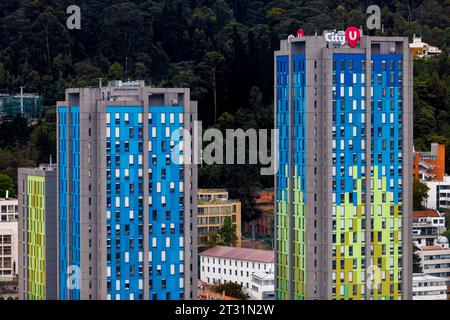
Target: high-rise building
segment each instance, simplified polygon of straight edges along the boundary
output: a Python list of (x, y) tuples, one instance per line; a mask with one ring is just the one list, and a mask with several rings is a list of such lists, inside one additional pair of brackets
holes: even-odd
[(37, 168), (19, 168), (18, 175), (19, 231), (19, 299), (24, 300), (57, 300), (57, 207), (56, 180), (57, 176), (56, 165), (42, 165)]
[(197, 260), (197, 216), (196, 207), (197, 169), (188, 158), (190, 145), (179, 129), (191, 131), (197, 116), (197, 103), (190, 100), (190, 89), (155, 88), (146, 86), (143, 81), (124, 82), (114, 81), (97, 88), (74, 88), (66, 90), (66, 101), (57, 104), (58, 193), (58, 295), (60, 299), (141, 300), (171, 300), (196, 298)]
[(14, 280), (18, 271), (18, 205), (17, 199), (10, 199), (8, 191), (5, 198), (0, 198), (0, 278), (4, 281), (10, 281)]
[(323, 36), (290, 37), (281, 41), (281, 49), (275, 53), (275, 123), (279, 130), (278, 153), (279, 169), (276, 178), (276, 282), (278, 299), (410, 299), (412, 282), (412, 241), (411, 237), (412, 185), (412, 60), (407, 38), (362, 36), (358, 29), (352, 27), (345, 31), (325, 31)]

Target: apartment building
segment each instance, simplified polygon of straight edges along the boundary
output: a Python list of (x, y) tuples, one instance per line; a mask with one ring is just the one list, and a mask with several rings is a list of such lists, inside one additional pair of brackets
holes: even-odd
[[(325, 30), (322, 35), (290, 37), (280, 42), (280, 50), (275, 52), (274, 62), (275, 124), (279, 130), (278, 151), (279, 170), (275, 178), (276, 284), (278, 299), (299, 300), (307, 299), (384, 300), (411, 299), (412, 295), (412, 162), (413, 62), (408, 39), (404, 37), (383, 37), (367, 36), (355, 27), (349, 27), (346, 31)], [(387, 275), (379, 285), (372, 286), (365, 281), (370, 278), (371, 267), (376, 267)]]
[(56, 182), (57, 176), (57, 165), (41, 165), (37, 168), (18, 168), (18, 194), (19, 216), (19, 296), (21, 300), (57, 300), (57, 294), (57, 186)]
[(436, 245), (438, 241), (440, 234), (446, 230), (445, 216), (436, 210), (426, 210), (422, 211), (413, 211), (413, 240), (417, 245), (422, 246), (429, 246)]
[(445, 279), (425, 274), (413, 274), (413, 300), (447, 300), (447, 287)]
[[(58, 298), (64, 300), (169, 300), (192, 299), (196, 297), (197, 261), (197, 169), (190, 157), (192, 147), (188, 139), (184, 140), (185, 131), (192, 133), (193, 125), (197, 118), (197, 103), (190, 100), (190, 90), (182, 88), (156, 88), (145, 85), (144, 81), (110, 81), (105, 87), (100, 83), (98, 88), (71, 88), (66, 90), (65, 100), (57, 103), (57, 135), (58, 167), (57, 187), (58, 215)], [(73, 274), (78, 275), (73, 282)]]
[(241, 202), (238, 200), (229, 199), (229, 195), (227, 190), (219, 189), (198, 189), (197, 198), (198, 213), (197, 217), (198, 239), (198, 243), (199, 247), (207, 246), (213, 239), (211, 238), (218, 238), (217, 234), (227, 217), (231, 219), (236, 231), (236, 246), (240, 248), (242, 235), (241, 234)]

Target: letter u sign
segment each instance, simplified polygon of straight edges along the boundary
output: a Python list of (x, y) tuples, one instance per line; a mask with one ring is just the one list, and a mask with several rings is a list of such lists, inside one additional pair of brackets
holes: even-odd
[(361, 33), (359, 29), (353, 26), (352, 26), (348, 28), (345, 33), (346, 39), (351, 48), (355, 48), (358, 43), (360, 39), (361, 35)]

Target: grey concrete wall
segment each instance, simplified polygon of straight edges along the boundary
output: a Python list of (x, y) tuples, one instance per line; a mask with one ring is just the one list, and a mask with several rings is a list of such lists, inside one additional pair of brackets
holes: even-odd
[[(413, 84), (412, 73), (412, 60), (407, 38), (399, 37), (371, 37), (363, 36), (356, 48), (342, 47), (328, 47), (323, 36), (309, 36), (291, 39), (290, 43), (283, 39), (280, 44), (280, 50), (275, 52), (274, 67), (274, 83), (276, 84), (276, 56), (287, 55), (291, 58), (295, 53), (306, 53), (306, 101), (307, 105), (306, 114), (306, 166), (306, 203), (306, 299), (331, 299), (332, 295), (332, 228), (332, 140), (332, 53), (361, 53), (366, 55), (366, 116), (366, 191), (371, 190), (371, 147), (372, 141), (371, 128), (371, 44), (377, 42), (380, 46), (380, 53), (390, 53), (393, 46), (396, 52), (404, 55), (403, 104), (403, 144), (404, 213), (403, 222), (403, 299), (411, 299), (412, 275), (411, 249), (412, 243), (411, 235), (412, 187), (412, 161), (412, 112), (413, 108), (412, 89)], [(366, 270), (371, 257), (370, 247), (371, 229), (371, 211), (370, 192), (367, 192), (366, 211)], [(293, 228), (292, 214), (293, 209), (291, 189), (290, 208), (291, 219), (289, 228), (292, 236)], [(291, 154), (290, 163), (291, 173), (293, 168), (292, 143), (290, 149)], [(274, 91), (274, 99), (275, 105), (277, 100), (276, 85)], [(292, 290), (292, 269), (289, 275)], [(291, 237), (289, 251), (293, 252)], [(290, 69), (291, 76), (293, 72), (291, 63)], [(275, 126), (276, 124), (276, 105), (275, 107)], [(367, 300), (371, 294), (367, 291)], [(292, 121), (291, 123), (291, 140), (292, 138)], [(277, 217), (275, 217), (275, 226), (277, 225)], [(290, 89), (291, 102), (293, 95)], [(292, 187), (292, 176), (289, 183)], [(275, 213), (277, 207), (275, 197)], [(277, 253), (277, 244), (274, 249)], [(277, 235), (275, 227), (275, 239)]]
[[(106, 280), (107, 276), (106, 263), (107, 248), (106, 241), (106, 106), (122, 106), (130, 105), (143, 107), (143, 126), (144, 130), (143, 145), (145, 151), (148, 143), (148, 116), (149, 96), (156, 94), (163, 94), (165, 98), (160, 102), (170, 106), (172, 101), (175, 97), (185, 107), (185, 125), (190, 128), (192, 126), (190, 114), (195, 121), (197, 113), (196, 103), (191, 101), (189, 89), (144, 87), (142, 82), (139, 86), (130, 86), (116, 87), (110, 84), (101, 88), (78, 88), (66, 89), (66, 102), (59, 102), (58, 105), (80, 106), (80, 180), (81, 266), (81, 299), (86, 300), (94, 299), (107, 300)], [(189, 299), (191, 295), (196, 298), (197, 275), (196, 196), (197, 182), (197, 172), (196, 165), (186, 166), (185, 174), (185, 299)], [(149, 249), (148, 226), (148, 152), (143, 152), (143, 167), (144, 189), (143, 201), (144, 251), (144, 270), (148, 270), (148, 255)], [(144, 272), (144, 299), (149, 299), (148, 280), (148, 272)]]

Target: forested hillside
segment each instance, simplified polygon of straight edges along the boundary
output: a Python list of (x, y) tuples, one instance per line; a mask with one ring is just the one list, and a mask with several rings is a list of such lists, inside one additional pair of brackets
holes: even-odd
[[(375, 1), (285, 0), (146, 0), (124, 1), (98, 0), (0, 0), (0, 93), (17, 92), (22, 84), (27, 92), (34, 91), (43, 94), (47, 105), (52, 106), (62, 97), (65, 87), (96, 85), (99, 79), (143, 79), (155, 86), (179, 86), (191, 88), (193, 98), (199, 101), (200, 115), (205, 127), (217, 123), (218, 127), (272, 128), (273, 78), (273, 51), (278, 49), (279, 41), (301, 27), (309, 34), (332, 28), (342, 29), (349, 25), (366, 26), (365, 10)], [(450, 147), (449, 118), (450, 64), (446, 52), (444, 58), (417, 62), (415, 70), (415, 131), (417, 148), (427, 148), (430, 141), (441, 141)], [(382, 9), (383, 34), (410, 36), (421, 33), (424, 41), (442, 48), (450, 47), (450, 4), (449, 0), (397, 1), (376, 1)], [(54, 111), (50, 110), (43, 121), (37, 125), (23, 127), (20, 118), (0, 126), (0, 171), (13, 175), (17, 166), (44, 161), (54, 150)], [(199, 181), (204, 186), (224, 186), (230, 188), (232, 195), (251, 202), (249, 195), (257, 186), (272, 186), (273, 177), (260, 177), (256, 167), (201, 167)], [(68, 30), (66, 26), (66, 7), (73, 4), (81, 6), (81, 30)], [(23, 128), (21, 133), (11, 133), (13, 126)]]

